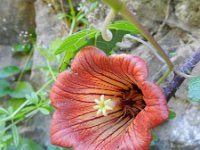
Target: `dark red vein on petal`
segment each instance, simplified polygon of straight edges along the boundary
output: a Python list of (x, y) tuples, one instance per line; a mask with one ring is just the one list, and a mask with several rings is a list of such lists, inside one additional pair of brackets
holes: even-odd
[[(69, 126), (67, 126), (67, 128), (72, 127), (76, 125), (77, 125), (88, 122), (101, 118), (106, 116), (100, 116), (98, 117), (97, 117), (90, 119), (82, 121), (83, 122), (78, 122)], [(111, 112), (109, 115), (120, 112), (121, 110), (121, 109), (114, 112)], [(62, 121), (56, 123), (63, 123), (63, 121), (67, 121), (63, 119)], [(81, 116), (80, 114), (79, 118)], [(96, 112), (96, 111), (95, 110), (95, 112)], [(85, 115), (85, 114), (84, 113), (84, 115)], [(76, 117), (75, 116), (75, 118), (76, 118)], [(74, 118), (73, 117), (73, 119), (74, 119)], [(71, 120), (71, 119), (70, 118), (70, 120)]]
[(134, 79), (134, 82), (132, 78), (130, 78), (130, 75), (132, 76), (132, 74), (129, 74), (127, 76), (129, 65), (130, 67), (131, 62), (129, 60), (128, 65), (126, 65), (124, 64), (126, 60), (125, 59), (124, 57), (122, 60), (121, 58), (121, 65), (120, 66), (121, 70), (123, 70), (122, 65), (128, 66), (127, 67), (125, 71), (123, 71), (125, 76), (129, 79), (132, 83), (137, 84), (136, 80)]
[[(110, 143), (108, 142), (112, 142), (110, 141), (115, 140), (113, 139), (117, 137), (124, 132), (125, 132), (127, 131), (123, 130), (121, 131), (114, 137), (107, 142), (103, 144), (106, 145)], [(124, 128), (127, 128), (130, 124), (127, 123), (132, 122), (133, 119), (129, 119), (131, 120), (127, 120), (126, 124), (122, 125), (127, 127)], [(116, 132), (118, 130), (117, 128)], [(114, 131), (113, 134), (115, 133)], [(112, 136), (112, 135), (111, 134), (111, 136)], [(107, 137), (107, 139), (108, 139), (108, 138)], [(105, 140), (106, 140), (106, 139), (105, 138)]]
[[(123, 88), (119, 86), (111, 83), (105, 80), (94, 75), (90, 73), (90, 75), (91, 75), (96, 78), (100, 80), (101, 81), (105, 82), (114, 86), (116, 86), (120, 88)], [(82, 66), (84, 69), (85, 67), (81, 62), (79, 57), (79, 62)], [(89, 70), (85, 69), (86, 70), (89, 72), (91, 72)], [(85, 60), (88, 65), (86, 58)], [(111, 79), (109, 78), (109, 80), (113, 80)], [(105, 76), (104, 74), (103, 76)], [(107, 76), (107, 78), (108, 78), (108, 77)], [(116, 80), (116, 82), (117, 82), (117, 81)], [(119, 82), (118, 81), (118, 83), (119, 83)], [(126, 86), (126, 85), (125, 84), (125, 86)]]
[[(114, 63), (113, 61), (116, 61), (117, 58), (120, 63), (118, 65), (121, 70), (121, 72), (119, 70), (117, 70), (117, 74), (119, 74), (124, 77), (122, 78), (124, 79), (131, 84), (136, 84), (133, 82), (134, 81), (130, 79), (124, 71), (122, 68), (123, 63), (124, 59), (125, 58), (122, 59), (114, 57), (110, 58), (112, 59), (112, 66)], [(121, 73), (122, 71), (124, 72), (123, 74)], [(129, 63), (130, 65), (130, 62)], [(113, 65), (113, 67), (114, 67), (114, 66)]]
[[(94, 100), (93, 102), (89, 101), (83, 101), (78, 99), (74, 99), (71, 97), (64, 96), (59, 94), (61, 92), (57, 93), (57, 91), (54, 91), (54, 95), (55, 94), (63, 98), (64, 99), (66, 99), (66, 102), (69, 101), (73, 100), (74, 101), (86, 103), (94, 103)], [(58, 99), (57, 97), (56, 100)]]
[[(116, 79), (109, 77), (110, 78), (119, 82), (127, 86), (131, 86), (129, 85), (128, 85), (125, 83), (120, 81), (120, 80), (124, 80), (124, 77), (123, 79), (117, 75), (113, 72), (111, 72), (108, 70), (107, 69), (106, 72), (110, 73), (110, 74), (115, 76), (115, 77), (119, 79)], [(96, 63), (92, 58), (91, 54), (90, 52), (90, 56), (93, 63), (100, 71), (101, 73), (101, 70), (105, 71), (105, 70), (101, 69), (101, 67), (97, 64)], [(102, 75), (104, 75), (108, 77), (108, 76), (104, 74)], [(129, 84), (131, 83), (129, 82), (128, 82)], [(108, 57), (107, 59), (109, 59)], [(110, 64), (109, 65), (110, 67)], [(106, 66), (105, 67), (106, 69)]]
[(123, 121), (124, 121), (125, 117), (123, 120), (122, 118), (119, 122), (115, 123), (109, 127), (103, 130), (95, 139), (96, 140), (92, 140), (94, 141), (90, 144), (93, 144), (103, 133), (107, 131), (111, 128), (112, 128), (116, 125)]
[(89, 64), (91, 63), (89, 62), (86, 55), (84, 53), (84, 56), (85, 60), (88, 65), (89, 67), (90, 65), (90, 69), (91, 67), (94, 71), (95, 72), (98, 74), (99, 74), (108, 78), (114, 81), (122, 84), (126, 86), (128, 86), (122, 82), (115, 79), (100, 72), (95, 69), (92, 65), (93, 64)]
[[(79, 75), (74, 75), (72, 74), (70, 75), (72, 76), (68, 78), (76, 78), (75, 79), (69, 80), (68, 79), (67, 77), (66, 79), (65, 77), (65, 81), (71, 84), (71, 83), (75, 85), (73, 86), (79, 85), (79, 86), (91, 88), (96, 89), (106, 89), (106, 87), (109, 87), (108, 91), (109, 90), (112, 88), (113, 90), (113, 88), (117, 88), (118, 87), (109, 84), (110, 86), (103, 84), (102, 84), (99, 82), (94, 82), (95, 80), (94, 81), (93, 79), (93, 84), (96, 84), (94, 85), (88, 84), (88, 82), (86, 79), (85, 81), (80, 79), (76, 79), (77, 78), (75, 77)], [(103, 88), (95, 88), (99, 85), (98, 84), (101, 86), (103, 86)], [(77, 81), (80, 81), (80, 82), (73, 82), (73, 80), (75, 81), (79, 80)], [(82, 83), (83, 82), (87, 84), (81, 84), (79, 83), (81, 82)], [(117, 89), (115, 90), (117, 90), (121, 89), (119, 88)]]
[[(110, 138), (108, 137), (110, 137), (118, 130), (122, 127), (129, 123), (131, 119), (128, 120), (124, 122), (126, 123), (124, 123), (115, 130), (105, 138), (103, 139), (105, 140), (103, 140), (99, 143), (98, 144), (96, 147), (96, 148), (102, 143), (108, 139)], [(120, 133), (119, 131), (119, 134), (118, 134), (114, 137), (108, 142), (106, 144), (113, 140), (114, 138), (120, 136), (118, 135), (123, 134), (121, 133), (125, 131), (123, 129)], [(128, 117), (126, 118), (131, 118), (129, 117)], [(126, 119), (125, 117), (124, 119)], [(123, 119), (123, 121), (124, 121), (124, 120)]]
[[(66, 88), (72, 90), (76, 90), (74, 89), (78, 90), (82, 90), (91, 89), (101, 90), (105, 90), (110, 91), (119, 92), (119, 90), (114, 90), (103, 88), (99, 88), (93, 87), (95, 88), (91, 87), (89, 87), (85, 86), (88, 88), (77, 88), (76, 85), (73, 89), (71, 86), (64, 86), (61, 82), (57, 81), (56, 84), (60, 84), (58, 85), (63, 87), (63, 89), (66, 89)], [(66, 91), (67, 90), (65, 90), (65, 91)]]
[[(104, 126), (102, 126), (98, 129), (96, 131), (102, 128), (103, 127), (107, 126), (109, 122), (111, 122), (115, 120), (121, 116), (123, 115), (118, 115), (120, 116), (116, 116), (116, 117), (109, 120), (107, 120), (98, 124), (91, 126), (90, 126), (83, 128), (75, 130), (72, 131), (75, 132), (84, 130), (92, 128), (97, 127), (101, 125), (102, 125)], [(99, 119), (98, 117), (97, 121)], [(103, 125), (104, 123), (105, 125)], [(66, 134), (68, 134), (67, 132)], [(95, 118), (95, 120), (96, 120), (96, 119)]]
[[(73, 94), (80, 95), (100, 95), (111, 96), (115, 96), (116, 97), (121, 96), (121, 93), (117, 92), (118, 93), (115, 93), (119, 95), (112, 94), (98, 93), (82, 93), (72, 92), (66, 91), (62, 89), (61, 89), (57, 86), (55, 84), (54, 88), (56, 88), (63, 92), (67, 94), (67, 93), (70, 94), (75, 95)], [(54, 92), (55, 92), (55, 91), (54, 90)]]
[[(134, 77), (133, 73), (131, 73), (130, 74), (129, 69), (131, 62), (132, 61), (129, 61), (126, 69), (124, 72), (127, 77), (134, 83), (137, 85), (138, 85), (138, 81), (136, 81), (136, 79)], [(125, 63), (124, 61), (125, 61), (123, 58), (122, 64), (122, 66), (124, 62)], [(121, 65), (120, 67), (122, 67)], [(127, 65), (125, 65), (125, 66), (126, 66)], [(128, 74), (127, 75), (127, 73), (128, 73)], [(130, 78), (130, 76), (131, 76), (131, 77)]]

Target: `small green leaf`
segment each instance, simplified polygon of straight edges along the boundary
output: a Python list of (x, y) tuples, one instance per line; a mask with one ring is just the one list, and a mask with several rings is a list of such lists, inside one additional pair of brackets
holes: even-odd
[(32, 44), (30, 43), (24, 43), (26, 44), (22, 43), (19, 43), (15, 45), (12, 50), (14, 52), (21, 52), (26, 53), (30, 52), (32, 48)]
[(37, 105), (39, 101), (39, 100), (38, 96), (36, 92), (32, 92), (31, 94), (27, 95), (26, 94), (26, 99), (33, 103), (33, 104)]
[(200, 102), (200, 76), (196, 77), (195, 77), (189, 80), (188, 95), (189, 100), (193, 101), (194, 102)]
[(117, 30), (126, 31), (133, 34), (139, 34), (140, 33), (138, 29), (133, 25), (129, 22), (127, 21), (117, 21), (113, 23), (108, 26), (109, 29), (112, 30)]
[(60, 18), (60, 20), (67, 16), (67, 14), (62, 12), (60, 13), (59, 13), (56, 15), (59, 20)]
[(35, 48), (36, 49), (39, 51), (40, 55), (41, 55), (45, 58), (49, 60), (53, 60), (56, 56), (55, 55), (55, 51), (60, 47), (63, 42), (64, 41), (60, 38), (59, 38), (55, 39), (55, 40), (51, 42), (49, 46), (41, 47), (40, 45), (36, 45)]
[(8, 94), (9, 94), (10, 90), (10, 83), (6, 80), (2, 79), (1, 81), (0, 79), (0, 97), (2, 97)]
[(158, 139), (154, 131), (152, 129), (152, 137), (154, 142), (157, 142), (158, 140)]
[(19, 137), (19, 135), (18, 130), (15, 124), (13, 124), (11, 128), (13, 137), (13, 139), (15, 146), (18, 146), (19, 144), (19, 140), (20, 142)]
[(25, 98), (27, 94), (28, 95), (31, 94), (33, 91), (33, 89), (30, 83), (23, 81), (24, 82), (19, 82), (16, 86), (15, 90), (13, 91), (9, 94), (11, 97), (18, 98)]
[(0, 70), (0, 78), (6, 78), (17, 74), (21, 71), (20, 70), (17, 66), (7, 66), (9, 67), (5, 67), (1, 69)]
[(112, 29), (111, 31), (113, 35), (113, 37), (111, 41), (107, 41), (103, 40), (102, 36), (101, 35), (97, 37), (96, 41), (95, 42), (96, 47), (97, 47), (103, 50), (105, 53), (110, 54), (111, 51), (116, 47), (116, 43), (119, 42), (121, 42), (123, 37), (127, 34), (131, 32), (119, 30), (114, 30)]
[(50, 114), (50, 110), (46, 108), (42, 107), (40, 108), (39, 109), (42, 114), (46, 115)]
[(10, 100), (9, 98), (8, 105), (9, 106), (10, 106), (14, 109), (12, 110), (16, 110), (19, 106), (20, 108), (21, 104), (25, 102), (25, 99), (23, 98), (11, 98)]
[(174, 111), (170, 110), (169, 109), (169, 114), (168, 119), (170, 119), (170, 120), (175, 118), (176, 117), (176, 113)]
[(8, 114), (8, 111), (5, 109), (1, 107), (0, 108), (0, 115), (4, 114)]
[(11, 141), (12, 135), (10, 134), (5, 135), (3, 136), (3, 140), (1, 140), (5, 143), (7, 143), (10, 139)]
[(53, 54), (55, 51), (56, 50), (60, 47), (63, 42), (64, 41), (60, 38), (58, 38), (56, 39), (50, 43), (50, 47), (49, 45), (50, 48), (49, 48), (52, 52)]
[(50, 50), (39, 46), (36, 46), (36, 49), (39, 51), (40, 55), (41, 55), (45, 58), (49, 60), (53, 60), (55, 56), (56, 55), (54, 55), (49, 51)]

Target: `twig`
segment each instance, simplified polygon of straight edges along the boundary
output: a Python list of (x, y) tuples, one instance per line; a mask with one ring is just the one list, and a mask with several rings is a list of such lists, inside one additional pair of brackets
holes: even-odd
[[(174, 78), (171, 82), (170, 80), (163, 89), (167, 99), (168, 102), (172, 96), (174, 96), (175, 93), (180, 86), (183, 82), (185, 78), (180, 76), (176, 74), (175, 74)], [(189, 71), (190, 73), (199, 61), (200, 63), (200, 48), (198, 48), (198, 49), (180, 68), (180, 71), (184, 74), (188, 74)]]

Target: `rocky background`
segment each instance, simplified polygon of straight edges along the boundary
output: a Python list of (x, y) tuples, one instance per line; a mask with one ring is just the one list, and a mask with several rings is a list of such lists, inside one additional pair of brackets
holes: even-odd
[[(195, 0), (126, 0), (127, 6), (137, 17), (156, 39), (171, 58), (175, 65), (177, 67), (196, 50), (200, 45), (200, 0)], [(26, 56), (22, 56), (14, 55), (11, 50), (14, 44), (23, 40), (20, 36), (20, 33), (35, 30), (37, 37), (36, 44), (47, 46), (52, 41), (58, 37), (67, 36), (68, 31), (64, 21), (58, 19), (57, 14), (62, 8), (58, 0), (1, 0), (0, 10), (0, 68), (14, 64), (23, 65)], [(150, 149), (161, 150), (200, 150), (200, 103), (191, 103), (187, 97), (187, 79), (185, 81), (175, 95), (169, 102), (169, 107), (176, 112), (177, 116), (174, 120), (169, 120), (155, 130), (158, 140), (155, 145)], [(153, 54), (148, 48), (141, 44), (131, 40), (130, 38), (126, 38), (123, 42), (119, 44), (121, 48), (119, 49), (118, 53), (130, 53), (138, 55), (144, 58), (149, 63), (150, 79), (157, 78), (153, 75), (160, 70), (163, 65)], [(25, 126), (21, 131), (24, 136), (33, 138), (38, 142), (44, 145), (48, 143), (49, 136), (48, 133), (50, 117), (45, 117), (38, 115), (33, 119), (28, 121)], [(90, 5), (88, 0), (81, 0), (84, 2), (87, 14), (87, 17), (91, 25), (99, 27), (103, 21), (108, 10), (107, 7), (100, 3), (96, 9), (92, 12), (87, 12), (87, 8)], [(37, 89), (44, 83), (41, 72), (35, 71), (33, 69), (30, 79), (36, 89)], [(33, 67), (44, 62), (44, 58), (41, 57), (36, 49), (33, 55)], [(200, 65), (199, 63), (191, 74), (194, 75), (200, 74)], [(80, 1), (77, 0), (73, 3), (77, 6)], [(66, 10), (69, 10), (66, 2)], [(119, 15), (116, 19), (121, 19)], [(170, 77), (173, 78), (173, 73)]]

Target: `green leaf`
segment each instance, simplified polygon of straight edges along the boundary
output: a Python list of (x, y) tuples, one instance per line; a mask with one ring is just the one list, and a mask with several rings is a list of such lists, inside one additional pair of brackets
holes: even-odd
[(176, 113), (174, 111), (170, 110), (169, 109), (169, 114), (168, 119), (170, 119), (170, 120), (175, 118), (176, 117)]
[(24, 98), (27, 96), (25, 95), (30, 95), (33, 91), (33, 89), (30, 83), (23, 81), (21, 82), (19, 82), (16, 86), (15, 90), (13, 91), (9, 94), (11, 97), (18, 98)]
[(117, 21), (113, 23), (108, 26), (109, 29), (112, 30), (117, 30), (126, 31), (133, 34), (139, 34), (140, 33), (138, 29), (133, 25), (129, 22), (125, 21)]
[(73, 53), (80, 49), (81, 48), (87, 45), (89, 40), (95, 37), (96, 34), (100, 32), (98, 29), (93, 28), (91, 29), (85, 29), (79, 32), (77, 32), (66, 38), (61, 45), (55, 52), (55, 54), (59, 54), (65, 51), (69, 52), (73, 52)]
[(24, 103), (26, 99), (22, 98), (11, 98), (10, 100), (9, 98), (8, 105), (9, 106), (10, 106), (14, 109), (12, 110), (16, 110), (19, 106), (20, 107), (22, 103)]
[(8, 111), (5, 109), (1, 107), (0, 108), (0, 115), (4, 114), (8, 114)]
[(30, 43), (24, 43), (26, 44), (22, 43), (19, 43), (15, 45), (12, 50), (14, 52), (22, 52), (26, 53), (30, 52), (32, 48), (32, 44)]
[(46, 115), (50, 114), (50, 110), (46, 108), (42, 107), (40, 108), (39, 109), (42, 114)]
[(196, 77), (195, 77), (189, 80), (188, 95), (189, 100), (193, 101), (194, 102), (200, 102), (200, 76)]
[(123, 37), (127, 34), (131, 32), (119, 30), (114, 30), (112, 29), (111, 31), (113, 35), (113, 37), (111, 41), (107, 41), (103, 40), (102, 36), (101, 35), (97, 37), (96, 41), (95, 42), (95, 46), (103, 50), (105, 50), (103, 51), (107, 54), (111, 54), (109, 53), (116, 47), (116, 43), (119, 42), (121, 42)]
[(17, 66), (7, 66), (9, 67), (5, 67), (1, 69), (0, 70), (0, 78), (6, 78), (17, 74), (21, 71), (20, 70)]
[(58, 38), (56, 39), (50, 43), (50, 47), (49, 45), (50, 48), (49, 48), (52, 52), (53, 54), (55, 51), (56, 50), (60, 47), (63, 42), (64, 41), (60, 38)]
[(26, 99), (33, 103), (33, 104), (37, 105), (39, 101), (39, 100), (38, 96), (36, 92), (32, 92), (31, 94), (27, 95), (26, 94)]
[(19, 140), (20, 142), (19, 137), (19, 133), (17, 128), (15, 124), (13, 124), (11, 128), (13, 137), (13, 140), (16, 147), (19, 145)]
[(64, 41), (60, 38), (58, 38), (56, 39), (50, 43), (49, 47), (42, 47), (38, 45), (35, 46), (37, 47), (35, 47), (43, 57), (49, 60), (53, 60), (55, 57), (55, 51), (60, 47), (63, 42)]
[(55, 56), (56, 55), (52, 55), (52, 54), (48, 49), (38, 46), (36, 46), (36, 49), (39, 51), (40, 55), (41, 55), (45, 58), (49, 60), (53, 60)]
[(8, 94), (9, 94), (10, 90), (10, 83), (6, 80), (2, 79), (1, 81), (0, 79), (0, 97), (2, 97)]
[(67, 14), (62, 12), (61, 12), (56, 15), (59, 20), (60, 18), (60, 20), (67, 16)]
[(152, 138), (154, 142), (158, 141), (158, 139), (154, 131), (152, 129)]

